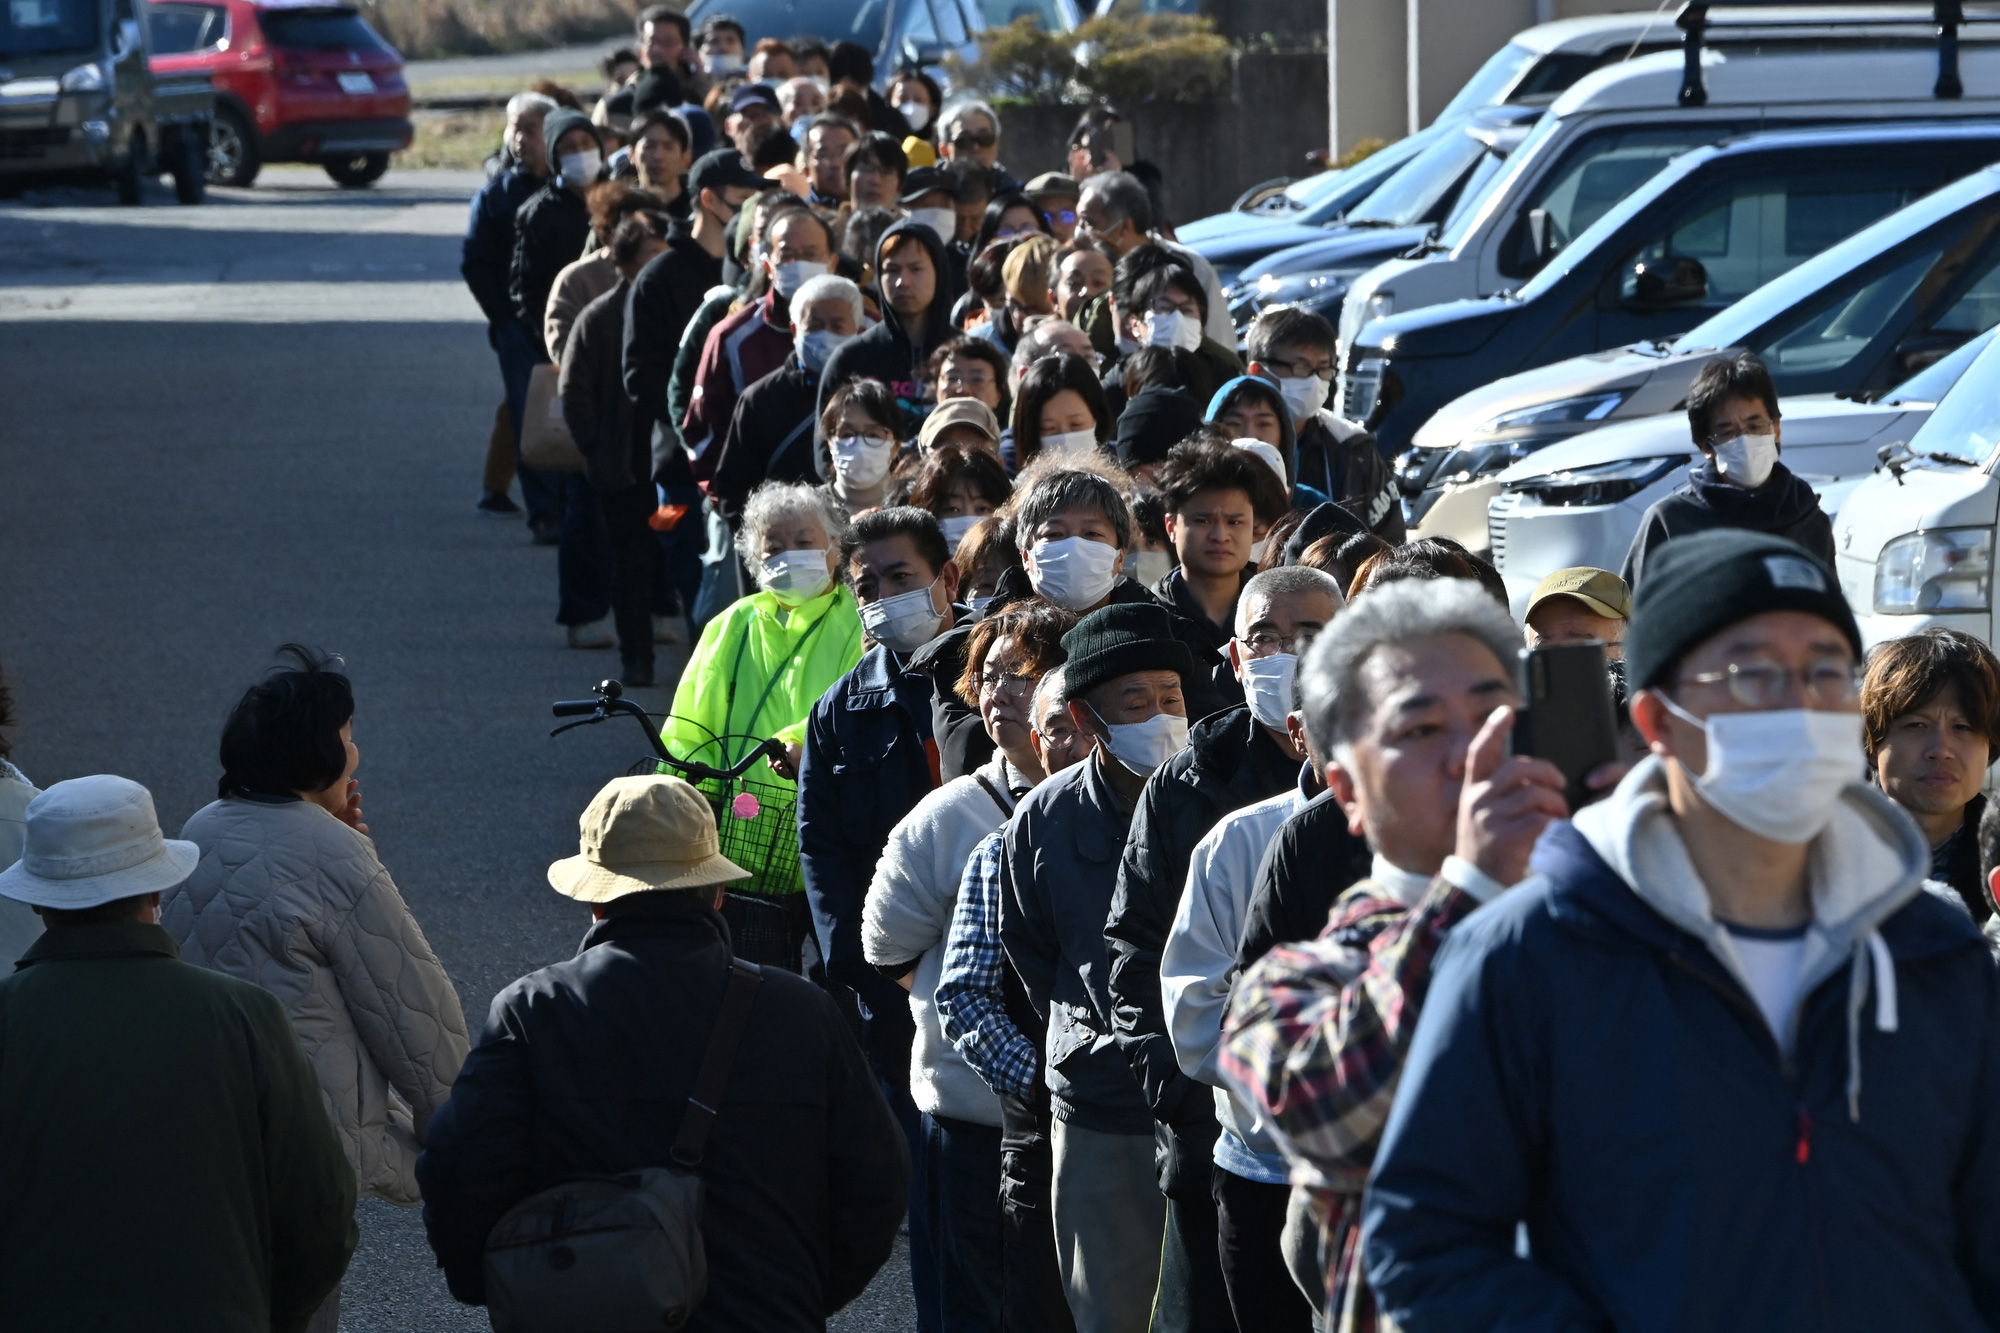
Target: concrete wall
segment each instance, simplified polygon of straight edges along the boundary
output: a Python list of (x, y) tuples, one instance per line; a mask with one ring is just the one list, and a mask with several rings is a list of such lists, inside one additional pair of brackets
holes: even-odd
[[(1217, 103), (1141, 103), (1118, 108), (1132, 123), (1136, 155), (1160, 166), (1165, 176), (1165, 205), (1169, 218), (1180, 223), (1225, 209), (1246, 187), (1275, 177), (1307, 174), (1306, 152), (1326, 148), (1327, 64), (1319, 53), (1236, 55), (1233, 98)], [(1001, 159), (1022, 180), (1045, 170), (1062, 170), (1068, 137), (1081, 111), (1080, 107), (1003, 106)]]

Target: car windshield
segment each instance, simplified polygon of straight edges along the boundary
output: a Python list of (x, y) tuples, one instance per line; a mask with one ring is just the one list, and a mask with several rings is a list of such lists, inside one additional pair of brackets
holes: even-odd
[(1958, 458), (1974, 464), (1984, 463), (2000, 439), (2000, 342), (1989, 342), (1908, 442), (1912, 454), (1940, 454)]
[(884, 0), (751, 0), (697, 0), (686, 12), (695, 27), (712, 14), (732, 17), (743, 25), (750, 45), (767, 36), (787, 41), (795, 36), (812, 36), (828, 42), (843, 40), (855, 42), (873, 54), (880, 51), (887, 8)]
[(1992, 339), (1995, 331), (1991, 329), (1970, 340), (1928, 367), (1917, 372), (1885, 393), (1882, 401), (1889, 403), (1937, 403), (1945, 396)]
[(1286, 186), (1274, 200), (1275, 211), (1288, 212), (1298, 211), (1311, 206), (1338, 189), (1345, 172), (1340, 170), (1329, 170), (1299, 179)]
[(1339, 178), (1339, 186), (1318, 201), (1295, 220), (1304, 225), (1320, 225), (1342, 217), (1377, 190), (1384, 182), (1451, 130), (1433, 126), (1388, 145), (1335, 175)]
[(85, 51), (95, 48), (99, 38), (99, 12), (96, 0), (6, 0), (6, 7), (0, 13), (0, 58)]
[(1447, 194), (1456, 189), (1471, 167), (1487, 152), (1486, 146), (1463, 129), (1440, 138), (1389, 178), (1348, 214), (1347, 222), (1395, 226), (1415, 225), (1427, 220)]
[(1039, 27), (1046, 31), (1062, 31), (1064, 26), (1061, 10), (1055, 0), (979, 0), (978, 9), (986, 26), (994, 28), (1005, 28), (1020, 17), (1033, 17)]
[(1498, 104), (1506, 99), (1522, 75), (1541, 58), (1540, 53), (1526, 47), (1510, 43), (1491, 56), (1448, 103), (1436, 119), (1441, 121), (1468, 114), (1484, 107)]
[(342, 8), (260, 9), (257, 18), (270, 45), (281, 49), (331, 51), (386, 49), (385, 45), (355, 10)]

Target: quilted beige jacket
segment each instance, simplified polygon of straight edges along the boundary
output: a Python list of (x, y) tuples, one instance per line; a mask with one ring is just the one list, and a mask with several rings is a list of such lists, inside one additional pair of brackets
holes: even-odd
[(232, 798), (212, 803), (191, 817), (181, 836), (197, 844), (202, 856), (190, 879), (164, 897), (161, 922), (177, 941), (184, 959), (261, 985), (282, 1000), (320, 1081), (362, 1193), (407, 1205), (421, 1201), (414, 1168), (428, 1119), (445, 1101), (470, 1044), (457, 993), (368, 838), (309, 802), (268, 803)]

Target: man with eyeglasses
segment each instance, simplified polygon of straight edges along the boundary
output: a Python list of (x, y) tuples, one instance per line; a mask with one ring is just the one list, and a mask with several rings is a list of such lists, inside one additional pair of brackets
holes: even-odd
[(989, 197), (1022, 190), (1022, 186), (998, 161), (1000, 122), (992, 107), (979, 100), (961, 100), (946, 106), (940, 118), (938, 144), (940, 155), (948, 163), (983, 172), (990, 182)]
[[(1169, 1028), (1161, 990), (1161, 956), (1187, 882), (1194, 848), (1225, 814), (1298, 788), (1306, 752), (1289, 724), (1298, 655), (1343, 607), (1341, 592), (1330, 575), (1296, 565), (1259, 573), (1244, 584), (1234, 607), (1234, 632), (1227, 642), (1228, 662), (1248, 703), (1209, 717), (1191, 728), (1187, 745), (1153, 772), (1138, 798), (1105, 928), (1114, 1033), (1151, 1105), (1165, 1150), (1158, 1160), (1159, 1185), (1169, 1202), (1156, 1330), (1229, 1328), (1233, 1323), (1217, 1241), (1219, 1221), (1212, 1176), (1213, 1152), (1219, 1130), (1212, 1095), (1181, 1068)], [(1194, 461), (1186, 445), (1176, 448), (1160, 478), (1168, 486)], [(1222, 446), (1192, 446), (1226, 455), (1250, 469), (1262, 465)], [(1248, 560), (1248, 514), (1233, 538)], [(1269, 1236), (1275, 1260), (1276, 1229)]]
[(1704, 460), (1691, 468), (1686, 483), (1648, 508), (1623, 563), (1622, 576), (1635, 591), (1645, 576), (1648, 558), (1654, 548), (1671, 539), (1717, 528), (1745, 528), (1794, 540), (1831, 568), (1835, 559), (1831, 522), (1812, 487), (1780, 463), (1780, 406), (1769, 370), (1754, 353), (1739, 351), (1715, 357), (1702, 367), (1687, 395), (1686, 406), (1693, 439)]
[(1297, 306), (1285, 305), (1263, 311), (1247, 330), (1248, 373), (1276, 385), (1294, 426), (1295, 478), (1340, 504), (1382, 538), (1399, 546), (1408, 535), (1394, 474), (1376, 448), (1374, 436), (1359, 423), (1343, 419), (1326, 406), (1335, 370), (1336, 333), (1327, 319)]
[[(1045, 172), (1030, 180), (1023, 191), (1041, 213), (1052, 234), (1061, 244), (1068, 245), (1076, 232), (1078, 221), (1077, 211), (1080, 189), (1075, 178), (1059, 172)], [(1105, 277), (1108, 286), (1109, 274), (1107, 262)]]
[(1385, 1314), (1403, 1328), (1995, 1328), (2000, 1317), (2000, 978), (1976, 927), (1957, 905), (1923, 890), (1931, 850), (1908, 814), (1860, 778), (1859, 631), (1830, 570), (1795, 542), (1733, 529), (1664, 544), (1639, 587), (1626, 652), (1633, 721), (1652, 751), (1607, 798), (1548, 828), (1533, 855), (1536, 874), (1455, 927), (1440, 955), (1374, 1165), (1363, 1231), (1368, 1275)]

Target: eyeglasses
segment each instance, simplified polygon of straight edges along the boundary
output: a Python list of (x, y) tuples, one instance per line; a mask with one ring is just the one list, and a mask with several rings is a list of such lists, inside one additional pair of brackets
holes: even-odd
[(1004, 692), (1018, 695), (1031, 692), (1038, 679), (1033, 676), (983, 670), (977, 681), (979, 692), (983, 695), (992, 695)]
[(1757, 416), (1739, 423), (1734, 423), (1713, 429), (1705, 436), (1704, 441), (1710, 448), (1717, 448), (1740, 435), (1761, 435), (1771, 433), (1772, 422), (1767, 417)]
[(1796, 676), (1803, 699), (1821, 708), (1834, 708), (1855, 701), (1860, 691), (1861, 667), (1842, 658), (1821, 658), (1798, 670), (1760, 659), (1728, 664), (1723, 670), (1682, 677), (1684, 683), (1727, 686), (1732, 696), (1746, 707), (1756, 709), (1776, 709), (1792, 701), (1791, 686)]
[(1064, 209), (1044, 212), (1045, 219), (1053, 225), (1075, 226), (1077, 222), (1077, 214), (1075, 209)]
[(1303, 653), (1318, 631), (1300, 630), (1289, 636), (1281, 636), (1268, 631), (1261, 631), (1245, 639), (1238, 640), (1258, 654), (1265, 655), (1276, 652), (1291, 653)]
[(946, 370), (941, 377), (943, 385), (970, 388), (982, 388), (989, 387), (995, 382), (991, 371), (982, 367), (976, 370)]
[(1265, 358), (1264, 363), (1288, 378), (1302, 378), (1309, 375), (1317, 377), (1323, 381), (1331, 381), (1335, 373), (1334, 367), (1330, 362), (1324, 366), (1316, 366), (1309, 362), (1300, 360), (1280, 360), (1276, 358)]
[(868, 427), (856, 429), (841, 427), (830, 433), (833, 438), (858, 437), (873, 445), (892, 445), (896, 443), (896, 438), (892, 431), (879, 427)]
[(999, 140), (997, 134), (991, 131), (983, 132), (964, 131), (952, 136), (951, 143), (955, 146), (983, 149), (995, 146)]

